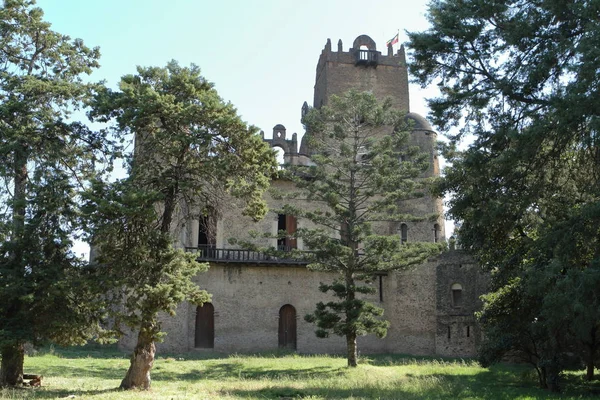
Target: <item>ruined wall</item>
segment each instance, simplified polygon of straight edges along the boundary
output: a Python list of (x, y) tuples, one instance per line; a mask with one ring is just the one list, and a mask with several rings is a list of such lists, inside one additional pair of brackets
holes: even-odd
[[(436, 310), (437, 317), (436, 338), (436, 354), (446, 356), (471, 356), (475, 354), (481, 338), (481, 332), (476, 322), (474, 313), (480, 309), (482, 304), (479, 297), (487, 291), (489, 276), (483, 273), (478, 265), (463, 251), (455, 250), (444, 253), (436, 269), (436, 295), (437, 299)], [(456, 285), (460, 285), (462, 293), (458, 302), (452, 290)]]

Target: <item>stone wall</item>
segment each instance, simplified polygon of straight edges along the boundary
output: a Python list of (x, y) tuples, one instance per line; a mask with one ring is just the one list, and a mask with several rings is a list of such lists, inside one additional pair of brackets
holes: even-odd
[[(483, 273), (478, 265), (463, 251), (456, 250), (445, 253), (436, 268), (436, 295), (437, 299), (436, 310), (437, 317), (436, 338), (436, 354), (446, 356), (469, 356), (475, 354), (481, 338), (481, 332), (476, 322), (474, 314), (480, 309), (482, 304), (479, 297), (486, 292), (489, 279), (489, 275)], [(460, 285), (461, 291), (460, 299), (457, 303), (452, 290), (454, 285)]]
[[(227, 265), (214, 263), (208, 272), (198, 275), (196, 279), (199, 286), (211, 293), (215, 312), (214, 323), (215, 334), (214, 351), (227, 352), (242, 352), (273, 351), (278, 349), (278, 325), (280, 308), (286, 304), (293, 305), (297, 314), (297, 351), (301, 353), (345, 353), (345, 339), (335, 336), (322, 340), (314, 335), (315, 326), (304, 321), (304, 315), (313, 312), (318, 301), (333, 300), (332, 296), (321, 293), (318, 289), (320, 282), (332, 282), (337, 274), (312, 271), (300, 266), (264, 265)], [(379, 278), (375, 279), (372, 284), (377, 291), (369, 299), (385, 309), (385, 317), (391, 324), (387, 338), (379, 339), (372, 335), (358, 338), (359, 350), (364, 353), (378, 353), (385, 352), (430, 355), (435, 353), (435, 263), (428, 263), (409, 271), (394, 273), (382, 277), (383, 294), (379, 293)], [(182, 352), (194, 350), (195, 306), (187, 303), (180, 306), (175, 317), (163, 317), (163, 327), (168, 333), (164, 342), (158, 345), (159, 351)], [(131, 341), (122, 345), (133, 346)]]

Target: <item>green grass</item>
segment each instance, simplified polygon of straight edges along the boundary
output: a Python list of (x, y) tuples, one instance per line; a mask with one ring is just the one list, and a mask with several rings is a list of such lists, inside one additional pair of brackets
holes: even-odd
[(44, 399), (65, 398), (88, 399), (332, 399), (492, 399), (496, 400), (561, 398), (566, 399), (600, 398), (600, 382), (584, 383), (581, 373), (567, 375), (565, 393), (554, 396), (536, 387), (535, 376), (526, 366), (500, 365), (487, 369), (481, 368), (473, 361), (415, 358), (392, 355), (371, 356), (362, 359), (358, 368), (348, 370), (345, 358), (334, 356), (300, 356), (293, 354), (233, 355), (229, 356), (204, 353), (165, 356), (159, 355), (152, 372), (152, 389), (148, 391), (121, 391), (117, 389), (129, 363), (126, 355), (110, 349), (86, 348), (48, 351), (25, 358), (25, 372), (44, 375), (43, 388), (5, 389), (0, 392), (1, 399)]

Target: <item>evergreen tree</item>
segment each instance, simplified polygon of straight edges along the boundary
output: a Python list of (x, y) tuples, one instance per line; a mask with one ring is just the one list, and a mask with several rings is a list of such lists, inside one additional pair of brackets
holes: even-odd
[(586, 361), (589, 379), (593, 376), (593, 360), (597, 358), (598, 313), (599, 286), (584, 285), (583, 278), (595, 281), (600, 262), (600, 156), (599, 147), (600, 61), (596, 47), (600, 40), (599, 12), (597, 2), (516, 1), (444, 0), (431, 2), (429, 13), (431, 28), (425, 32), (408, 34), (415, 58), (410, 68), (421, 84), (437, 83), (442, 94), (430, 102), (434, 123), (443, 130), (460, 127), (451, 138), (456, 144), (464, 135), (472, 134), (475, 139), (466, 151), (449, 154), (452, 166), (439, 190), (455, 195), (449, 204), (451, 216), (463, 221), (459, 239), (492, 274), (492, 293), (485, 298), (485, 305), (480, 317), (486, 333), (482, 357), (489, 361), (499, 360), (503, 354), (517, 350), (526, 356), (532, 345), (536, 350), (535, 363), (540, 373), (542, 386), (558, 391), (560, 371), (571, 365), (570, 356), (575, 348)]
[(299, 228), (296, 234), (309, 247), (309, 269), (338, 272), (338, 279), (331, 283), (321, 283), (320, 290), (325, 293), (331, 292), (336, 299), (328, 302), (319, 302), (314, 312), (304, 318), (317, 324), (317, 337), (326, 337), (332, 333), (346, 338), (348, 365), (354, 368), (357, 364), (357, 336), (373, 333), (382, 338), (386, 335), (388, 322), (382, 319), (383, 310), (366, 300), (364, 295), (374, 292), (368, 283), (379, 273), (406, 268), (421, 263), (441, 250), (440, 244), (411, 242), (401, 244), (399, 236), (382, 234), (381, 223), (417, 221), (421, 218), (405, 212), (402, 203), (425, 195), (428, 179), (418, 178), (429, 166), (426, 155), (420, 152), (418, 147), (409, 145), (408, 125), (401, 114), (393, 110), (389, 101), (379, 103), (372, 94), (350, 91), (341, 96), (331, 96), (329, 106), (311, 110), (304, 118), (312, 154), (310, 166), (289, 166), (287, 177), (293, 180), (299, 190), (296, 194), (317, 206), (316, 212), (287, 204), (282, 212), (311, 222), (315, 228)]
[(111, 295), (124, 307), (118, 319), (139, 331), (129, 370), (120, 386), (125, 389), (150, 387), (150, 372), (155, 354), (155, 344), (162, 336), (158, 312), (174, 314), (176, 306), (184, 300), (200, 305), (209, 300), (208, 294), (198, 288), (191, 278), (208, 266), (196, 263), (194, 256), (173, 247), (184, 221), (196, 218), (223, 202), (225, 193), (242, 198), (247, 204), (245, 214), (257, 219), (263, 217), (267, 208), (261, 196), (276, 168), (274, 153), (256, 132), (256, 128), (247, 126), (240, 118), (232, 105), (223, 101), (211, 84), (202, 77), (198, 66), (181, 67), (173, 60), (164, 68), (138, 68), (137, 74), (123, 76), (118, 92), (107, 90), (97, 97), (92, 116), (101, 121), (116, 121), (115, 134), (123, 138), (135, 134), (136, 145), (129, 178), (108, 186), (98, 182), (88, 196), (88, 209), (96, 215), (91, 231), (98, 262), (106, 274), (112, 277), (116, 286)]
[(102, 135), (90, 131), (82, 124), (69, 121), (70, 112), (79, 109), (92, 92), (93, 85), (85, 84), (81, 77), (98, 67), (99, 50), (87, 48), (79, 38), (74, 40), (50, 29), (50, 24), (44, 21), (42, 9), (34, 7), (35, 2), (26, 0), (5, 0), (0, 8), (0, 181), (3, 188), (0, 192), (0, 350), (2, 357), (0, 372), (0, 386), (14, 386), (23, 383), (24, 344), (28, 342), (37, 345), (49, 340), (64, 344), (82, 343), (98, 331), (99, 303), (93, 301), (92, 286), (82, 283), (90, 271), (72, 251), (73, 235), (81, 225), (78, 209), (78, 195), (87, 180), (95, 176), (102, 152), (108, 143)]

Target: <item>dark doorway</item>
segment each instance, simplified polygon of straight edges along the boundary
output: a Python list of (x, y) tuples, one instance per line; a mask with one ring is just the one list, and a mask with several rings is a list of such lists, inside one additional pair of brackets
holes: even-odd
[[(297, 228), (297, 221), (294, 216), (290, 215), (278, 214), (278, 232), (283, 231), (290, 235), (292, 235), (296, 232)], [(277, 244), (278, 250), (288, 251), (291, 249), (297, 249), (297, 239), (294, 237), (286, 236), (286, 237), (278, 239)]]
[(196, 312), (195, 337), (195, 348), (214, 348), (214, 306), (210, 303), (206, 303), (202, 306), (198, 306)]
[(279, 315), (279, 347), (294, 350), (296, 350), (296, 309), (291, 305), (287, 304), (280, 308)]
[(216, 242), (216, 217), (205, 215), (199, 217), (198, 243), (198, 247), (210, 246), (214, 246)]

